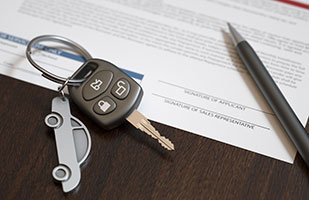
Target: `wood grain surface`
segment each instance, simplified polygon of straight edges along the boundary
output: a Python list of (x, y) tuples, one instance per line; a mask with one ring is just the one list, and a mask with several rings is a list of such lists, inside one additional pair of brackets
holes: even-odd
[(64, 195), (60, 184), (54, 181), (51, 174), (52, 169), (58, 165), (53, 130), (44, 124), (44, 119), (51, 109), (51, 100), (57, 93), (52, 91), (0, 75), (0, 114), (0, 162), (0, 200), (9, 199), (72, 199), (76, 200), (81, 199), (131, 199), (135, 200), (142, 199), (179, 199), (183, 200), (190, 199), (297, 199), (309, 199), (309, 171), (298, 153), (294, 165), (292, 165), (251, 152), (158, 123), (151, 122), (161, 133), (169, 138), (174, 142), (176, 150), (172, 152), (167, 152), (151, 138), (137, 130), (127, 123), (111, 131), (104, 131), (80, 112), (72, 102), (71, 106), (72, 114), (81, 120), (88, 128), (92, 137), (93, 144), (89, 159), (82, 169), (82, 176), (80, 186), (73, 192)]

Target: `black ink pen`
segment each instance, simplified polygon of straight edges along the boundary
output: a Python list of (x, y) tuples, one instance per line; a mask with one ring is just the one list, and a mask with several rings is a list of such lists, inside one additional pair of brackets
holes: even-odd
[(236, 48), (238, 54), (244, 65), (245, 65), (254, 81), (270, 106), (286, 132), (298, 151), (309, 168), (309, 137), (306, 131), (293, 111), (283, 95), (263, 64), (253, 49), (249, 44), (236, 30), (232, 25), (228, 23), (228, 25), (231, 35), (232, 40)]

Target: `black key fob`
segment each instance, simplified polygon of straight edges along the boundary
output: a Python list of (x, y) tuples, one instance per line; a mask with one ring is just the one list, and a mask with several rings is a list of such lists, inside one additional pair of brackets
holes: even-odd
[(85, 113), (107, 131), (120, 125), (139, 105), (143, 95), (143, 91), (140, 85), (123, 71), (111, 63), (100, 59), (89, 59), (73, 74), (72, 79), (80, 79), (87, 77), (85, 81), (81, 85), (75, 86), (69, 86), (69, 93), (74, 103)]

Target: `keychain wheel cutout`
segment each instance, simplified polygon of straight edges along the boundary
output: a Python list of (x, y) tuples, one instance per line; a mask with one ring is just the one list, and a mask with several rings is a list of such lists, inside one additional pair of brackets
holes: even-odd
[(63, 182), (64, 181), (68, 180), (70, 176), (70, 171), (68, 167), (62, 165), (58, 165), (60, 166), (55, 167), (52, 172), (52, 175), (55, 180)]
[(57, 128), (61, 126), (63, 120), (62, 120), (61, 116), (55, 113), (52, 113), (48, 115), (45, 118), (45, 123), (48, 127), (53, 128)]

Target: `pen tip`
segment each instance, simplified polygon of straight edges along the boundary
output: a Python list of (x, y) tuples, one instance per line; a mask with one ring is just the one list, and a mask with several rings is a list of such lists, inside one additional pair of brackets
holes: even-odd
[(245, 40), (232, 25), (228, 22), (227, 23), (228, 27), (231, 35), (232, 41), (235, 46), (237, 46), (237, 44), (243, 41), (245, 41)]

